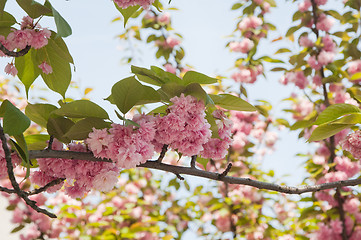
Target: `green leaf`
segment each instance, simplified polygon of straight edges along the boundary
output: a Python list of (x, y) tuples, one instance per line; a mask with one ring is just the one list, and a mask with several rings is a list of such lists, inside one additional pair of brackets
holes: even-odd
[(176, 96), (180, 96), (182, 92), (183, 93), (185, 92), (186, 88), (185, 86), (177, 84), (178, 83), (171, 82), (173, 83), (167, 83), (162, 85), (160, 89), (158, 91), (166, 95), (167, 97), (166, 101), (173, 97)]
[(9, 27), (15, 24), (16, 23), (16, 19), (10, 14), (8, 12), (2, 11), (0, 17), (0, 27)]
[(135, 74), (140, 81), (154, 85), (159, 86), (163, 86), (161, 85), (166, 83), (166, 82), (160, 78), (152, 71), (148, 69), (134, 66), (131, 66), (131, 72)]
[(318, 125), (326, 123), (333, 121), (342, 116), (347, 114), (354, 113), (360, 113), (361, 111), (358, 107), (350, 104), (335, 104), (328, 107), (319, 115), (317, 119), (314, 123), (314, 125)]
[(110, 122), (105, 122), (103, 119), (99, 118), (94, 118), (90, 117), (92, 118), (86, 118), (79, 121), (74, 124), (64, 136), (70, 139), (75, 140), (82, 140), (86, 139), (93, 128), (99, 129), (110, 128)]
[(283, 53), (290, 52), (292, 51), (287, 48), (281, 48), (274, 53), (275, 54)]
[(61, 117), (57, 118), (49, 118), (47, 126), (47, 130), (49, 134), (49, 135), (53, 136), (62, 142), (67, 143), (68, 143), (72, 140), (69, 138), (64, 136), (74, 124), (74, 122), (67, 118)]
[(191, 83), (187, 85), (184, 92), (186, 96), (187, 95), (190, 95), (195, 97), (200, 100), (204, 100), (203, 101), (206, 105), (207, 101), (207, 97), (208, 95), (205, 91), (201, 86), (199, 83)]
[(29, 135), (25, 136), (25, 140), (27, 144), (29, 150), (42, 150), (46, 148), (48, 144), (47, 143), (48, 140), (49, 142), (50, 136), (46, 134), (31, 134), (33, 135)]
[(53, 50), (60, 56), (70, 63), (74, 64), (73, 59), (70, 53), (66, 44), (63, 39), (64, 38), (58, 37), (56, 33), (52, 31), (51, 40), (52, 40), (54, 44), (53, 46)]
[(20, 110), (13, 105), (10, 101), (6, 100), (4, 100), (0, 107), (0, 117), (3, 117), (3, 126), (4, 132), (12, 136), (14, 136), (22, 134), (30, 125), (30, 119)]
[(337, 120), (332, 122), (332, 124), (336, 124), (334, 123), (341, 124), (357, 124), (361, 123), (361, 113), (352, 113), (350, 114), (345, 116)]
[(40, 62), (46, 61), (52, 68), (53, 72), (49, 74), (41, 73), (42, 78), (48, 87), (52, 90), (59, 93), (65, 98), (65, 93), (70, 83), (71, 79), (71, 71), (69, 62), (67, 58), (63, 58), (65, 53), (63, 51), (59, 52), (59, 47), (56, 41), (51, 38), (46, 46), (38, 50), (38, 55), (37, 57)]
[(159, 102), (161, 101), (161, 97), (157, 91), (151, 87), (143, 85), (143, 93), (140, 100), (138, 101), (136, 105), (139, 105), (149, 103), (154, 103)]
[(0, 17), (3, 15), (5, 6), (7, 1), (8, 0), (0, 0)]
[(119, 12), (121, 13), (124, 19), (124, 27), (126, 26), (127, 20), (128, 22), (129, 18), (131, 18), (133, 14), (135, 14), (140, 7), (139, 5), (133, 6), (131, 6), (125, 9), (120, 8), (116, 3), (114, 3)]
[(353, 74), (350, 79), (352, 81), (358, 80), (361, 79), (361, 72), (356, 72), (358, 73)]
[(167, 105), (163, 105), (161, 106), (156, 108), (149, 112), (148, 114), (156, 114), (158, 113), (165, 114), (168, 108), (168, 107)]
[(77, 101), (70, 102), (65, 104), (58, 109), (53, 112), (55, 114), (61, 116), (65, 116), (71, 118), (78, 118), (93, 117), (105, 119), (109, 119), (109, 117), (106, 111), (102, 108), (96, 104), (88, 100), (75, 100)]
[(15, 148), (18, 154), (21, 158), (23, 162), (23, 165), (27, 167), (25, 178), (26, 179), (29, 177), (30, 173), (30, 167), (31, 163), (29, 157), (28, 148), (23, 134), (18, 135), (13, 137), (16, 139), (16, 142), (12, 141), (13, 145)]
[(17, 76), (18, 76), (20, 80), (24, 85), (26, 90), (26, 94), (28, 98), (28, 92), (32, 84), (35, 80), (41, 73), (42, 72), (40, 68), (37, 66), (41, 63), (37, 62), (35, 50), (31, 49), (28, 53), (23, 56), (15, 58), (15, 67), (17, 68), (18, 72)]
[(212, 132), (212, 138), (217, 138), (221, 139), (220, 138), (218, 130), (218, 127), (214, 118), (212, 114), (213, 113), (210, 113), (207, 109), (206, 114), (206, 118), (207, 122), (211, 125), (210, 129)]
[(197, 156), (196, 162), (200, 163), (204, 168), (205, 170), (209, 161), (209, 159), (206, 159), (199, 156)]
[(33, 0), (16, 0), (16, 1), (19, 5), (31, 18), (35, 19), (43, 15), (50, 16), (52, 16), (52, 10), (39, 3)]
[(210, 94), (209, 96), (211, 97), (215, 104), (221, 107), (229, 110), (246, 111), (257, 111), (257, 109), (246, 101), (242, 99), (232, 95), (228, 94), (222, 94), (216, 95)]
[(30, 104), (30, 103), (26, 106), (25, 110), (25, 114), (34, 122), (45, 128), (46, 128), (48, 120), (52, 112), (57, 109), (57, 107), (53, 105), (49, 104)]
[(26, 226), (22, 224), (14, 228), (11, 232), (11, 233), (15, 233), (20, 231), (21, 230)]
[(120, 81), (113, 85), (111, 92), (112, 98), (114, 102), (119, 109), (123, 114), (125, 114), (135, 105), (140, 101), (143, 95), (143, 91), (144, 91), (143, 85), (136, 80), (134, 76), (132, 77), (126, 78)]
[(286, 37), (289, 37), (290, 36), (300, 28), (299, 26), (294, 26), (290, 28), (289, 28), (286, 34)]
[(308, 142), (317, 141), (321, 141), (319, 140), (325, 139), (336, 134), (342, 130), (353, 126), (353, 124), (328, 124), (326, 125), (321, 125), (314, 130), (308, 140)]
[(72, 34), (72, 30), (70, 26), (66, 21), (52, 5), (50, 5), (51, 7), (57, 29), (57, 35), (61, 37), (66, 37), (71, 35)]
[(209, 77), (201, 73), (193, 71), (187, 71), (183, 77), (184, 84), (186, 85), (190, 83), (208, 84), (210, 84), (217, 83), (217, 79)]

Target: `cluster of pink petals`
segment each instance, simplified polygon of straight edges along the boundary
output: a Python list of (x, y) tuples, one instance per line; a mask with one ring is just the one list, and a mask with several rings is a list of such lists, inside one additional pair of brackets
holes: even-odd
[[(1, 143), (2, 145), (1, 139), (0, 142), (0, 179), (3, 179), (7, 177), (8, 176), (7, 169), (7, 163), (5, 157), (5, 153), (3, 149)], [(16, 153), (12, 153), (11, 156), (13, 167), (15, 167), (21, 163), (21, 160)], [(9, 148), (10, 150), (10, 146), (8, 146)]]
[(308, 36), (302, 36), (299, 38), (299, 42), (300, 46), (307, 47), (311, 47), (315, 44), (314, 43), (310, 38), (309, 40)]
[(210, 125), (205, 118), (205, 108), (204, 103), (189, 95), (184, 97), (183, 93), (181, 96), (170, 99), (173, 105), (169, 106), (169, 114), (163, 117), (156, 118), (156, 127), (155, 144), (159, 146), (164, 144), (169, 145), (172, 149), (176, 149), (185, 156), (189, 156), (198, 155), (203, 149), (203, 145), (209, 141), (211, 137)]
[(158, 24), (159, 23), (165, 25), (169, 24), (171, 19), (170, 16), (171, 15), (167, 12), (165, 12), (165, 13), (157, 17)]
[(150, 5), (155, 1), (153, 0), (114, 0), (114, 1), (119, 7), (124, 9), (129, 7), (132, 6), (139, 5), (146, 9), (148, 9)]
[(298, 5), (298, 9), (300, 12), (304, 12), (308, 10), (312, 5), (311, 1), (309, 0), (305, 0)]
[[(94, 162), (81, 160), (54, 158), (38, 158), (39, 171), (35, 171), (31, 176), (32, 182), (41, 186), (43, 186), (49, 182), (57, 178), (63, 178), (67, 180), (65, 187), (65, 192), (70, 196), (74, 198), (80, 198), (92, 189), (95, 189), (103, 191), (108, 191), (112, 189), (117, 182), (117, 177), (119, 173), (119, 169), (112, 163), (102, 162)], [(71, 143), (68, 147), (70, 151), (86, 152), (86, 146), (82, 144)], [(58, 150), (63, 150), (63, 144), (55, 140), (53, 144), (53, 149)], [(58, 190), (62, 187), (62, 183), (48, 189), (48, 192), (54, 192)]]
[(177, 39), (173, 37), (170, 36), (168, 37), (163, 41), (158, 40), (155, 42), (157, 46), (163, 46), (161, 47), (172, 49), (180, 44), (180, 40)]
[(307, 99), (305, 98), (299, 98), (301, 99), (297, 99), (297, 101), (292, 103), (292, 110), (294, 111), (293, 118), (296, 120), (302, 120), (312, 112), (314, 108), (314, 104)]
[(254, 42), (251, 40), (247, 38), (246, 38), (239, 42), (231, 42), (229, 45), (230, 49), (235, 52), (237, 52), (248, 53), (254, 46)]
[(125, 126), (113, 123), (111, 129), (100, 129), (102, 130), (93, 129), (93, 132), (89, 133), (89, 136), (86, 142), (89, 148), (93, 153), (95, 157), (112, 159), (116, 166), (122, 168), (133, 168), (142, 163), (153, 156), (154, 148), (151, 142), (154, 138), (155, 133), (154, 122), (154, 117), (141, 115), (135, 115), (133, 119), (141, 125), (137, 130), (133, 125)]
[(295, 72), (288, 72), (280, 79), (280, 83), (286, 85), (289, 83), (293, 83), (298, 87), (301, 89), (302, 89), (306, 88), (309, 82), (307, 78), (305, 76), (303, 72), (304, 71), (299, 71)]
[(44, 61), (45, 62), (41, 63), (38, 67), (43, 71), (43, 73), (47, 74), (51, 74), (53, 71), (52, 67)]
[(358, 130), (350, 134), (346, 137), (346, 139), (341, 142), (342, 149), (343, 149), (351, 153), (353, 157), (359, 160), (361, 160), (361, 131)]
[(216, 160), (223, 159), (226, 155), (228, 151), (228, 149), (232, 142), (231, 135), (232, 125), (233, 125), (232, 121), (228, 119), (225, 115), (222, 110), (216, 110), (213, 112), (213, 116), (217, 119), (216, 121), (218, 128), (218, 133), (220, 138), (211, 138), (208, 142), (203, 145), (204, 150), (200, 153), (203, 158), (208, 158)]
[(7, 74), (11, 75), (15, 77), (17, 75), (18, 71), (14, 65), (13, 63), (8, 63), (5, 68), (4, 70), (6, 74)]
[(239, 69), (239, 71), (232, 74), (231, 77), (235, 82), (248, 83), (252, 84), (253, 83), (257, 80), (257, 77), (263, 73), (263, 67), (262, 65), (258, 65), (254, 68), (247, 67), (241, 66)]
[(168, 63), (167, 62), (164, 66), (164, 67), (166, 71), (171, 73), (176, 74), (176, 70), (177, 70), (172, 64)]
[(333, 62), (335, 55), (335, 53), (334, 52), (330, 52), (323, 50), (322, 50), (317, 57), (317, 59), (316, 60), (316, 56), (310, 56), (308, 60), (307, 61), (308, 63), (311, 67), (312, 68), (316, 70), (319, 70), (323, 67), (321, 66), (325, 66)]
[[(361, 60), (358, 59), (358, 60), (351, 61), (349, 64), (349, 66), (347, 70), (350, 75), (352, 75), (356, 73), (361, 72)], [(361, 77), (360, 79), (355, 80), (357, 81), (361, 81)]]
[(263, 22), (262, 19), (255, 16), (251, 16), (249, 17), (243, 18), (241, 22), (238, 24), (238, 28), (242, 31), (251, 30), (249, 29), (254, 29), (262, 25)]
[(21, 26), (20, 30), (13, 29), (11, 33), (9, 33), (5, 41), (3, 42), (4, 38), (1, 41), (6, 48), (11, 51), (15, 49), (24, 49), (28, 45), (36, 49), (39, 49), (43, 47), (48, 44), (48, 40), (51, 35), (51, 31), (46, 28), (42, 28), (38, 25), (34, 26), (33, 20), (29, 17), (24, 17)]
[(328, 32), (331, 29), (335, 22), (334, 18), (328, 17), (323, 13), (318, 17), (318, 22), (317, 22), (316, 27), (319, 31), (320, 30)]

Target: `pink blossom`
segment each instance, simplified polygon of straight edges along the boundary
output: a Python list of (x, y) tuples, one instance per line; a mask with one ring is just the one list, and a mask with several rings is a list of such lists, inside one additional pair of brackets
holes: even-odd
[(26, 30), (15, 30), (8, 34), (7, 39), (7, 41), (10, 45), (10, 49), (8, 50), (19, 49), (24, 49), (27, 45), (31, 45), (33, 38), (32, 30), (28, 29), (24, 29)]
[(300, 12), (304, 12), (308, 10), (312, 5), (311, 1), (309, 0), (305, 0), (298, 5), (298, 8)]
[(230, 231), (231, 227), (231, 223), (230, 218), (228, 215), (219, 216), (217, 213), (216, 220), (215, 224), (218, 229), (223, 232), (225, 232)]
[(101, 158), (105, 158), (108, 156), (108, 152), (107, 154), (109, 144), (112, 140), (112, 136), (108, 133), (107, 129), (102, 129), (100, 130), (93, 128), (93, 131), (89, 133), (89, 137), (86, 139), (86, 143), (87, 143), (89, 148), (93, 153), (95, 157)]
[(324, 46), (323, 45), (323, 50), (327, 51), (328, 52), (335, 52), (336, 48), (336, 44), (333, 40), (329, 34), (327, 34), (322, 38), (322, 42)]
[(18, 71), (14, 65), (15, 64), (10, 63), (12, 64), (8, 63), (5, 68), (4, 70), (5, 72), (6, 73), (15, 77), (18, 73)]
[(141, 6), (146, 9), (148, 9), (150, 5), (155, 1), (153, 0), (114, 0), (114, 1), (119, 7), (124, 9), (129, 7), (130, 6), (140, 5)]
[(322, 77), (318, 75), (315, 75), (312, 79), (313, 84), (315, 84), (317, 86), (321, 86), (322, 84)]
[[(349, 68), (347, 70), (350, 75), (352, 75), (356, 73), (361, 72), (361, 60), (354, 60), (349, 63)], [(357, 81), (361, 81), (361, 77), (360, 79), (354, 80)]]
[(37, 66), (43, 71), (43, 73), (47, 74), (51, 74), (53, 71), (52, 67), (44, 61), (44, 62)]
[(181, 43), (180, 42), (178, 39), (171, 37), (167, 37), (165, 41), (165, 43), (164, 47), (169, 48), (173, 48)]
[(32, 33), (32, 37), (31, 46), (35, 49), (39, 49), (47, 45), (48, 43), (48, 39), (50, 38), (51, 34), (51, 32), (47, 29), (43, 29), (38, 31), (33, 31)]
[(166, 25), (170, 23), (170, 14), (167, 12), (165, 12), (165, 13), (157, 17), (158, 22), (162, 24)]
[(27, 29), (32, 29), (33, 27), (33, 20), (32, 18), (28, 16), (25, 16), (22, 18), (21, 27), (22, 30)]
[(235, 52), (237, 52), (248, 53), (254, 46), (254, 42), (251, 40), (247, 38), (246, 38), (239, 42), (231, 42), (229, 45), (230, 49)]
[(318, 61), (317, 61), (315, 56), (310, 56), (307, 61), (307, 62), (310, 66), (312, 68), (316, 70), (320, 70), (322, 66)]
[(319, 17), (317, 22), (316, 27), (318, 30), (322, 30), (328, 32), (331, 28), (333, 25), (335, 21), (333, 18), (327, 17), (323, 12)]
[(300, 46), (307, 47), (312, 47), (314, 44), (312, 40), (307, 37), (309, 36), (302, 36), (299, 38), (299, 42)]
[(238, 27), (241, 31), (244, 31), (250, 29), (254, 29), (262, 25), (262, 19), (259, 18), (255, 16), (245, 17), (239, 24)]
[(171, 73), (176, 74), (176, 68), (173, 67), (172, 64), (168, 63), (167, 62), (164, 66), (164, 67), (166, 71)]
[(354, 230), (351, 237), (348, 239), (353, 240), (357, 240), (361, 239), (361, 227), (357, 226)]
[(93, 183), (94, 188), (100, 191), (107, 192), (112, 190), (117, 182), (118, 178), (119, 172), (106, 169), (102, 169), (94, 178)]
[(330, 52), (329, 52), (322, 50), (318, 56), (317, 59), (319, 64), (320, 64), (324, 66), (328, 65), (329, 63), (333, 62), (335, 54), (336, 53)]
[(314, 108), (314, 104), (307, 99), (303, 98), (299, 99), (298, 100), (298, 101), (294, 103), (292, 103), (292, 110), (294, 110), (293, 117), (293, 118), (297, 120), (301, 120), (312, 112)]
[(342, 171), (346, 173), (348, 177), (352, 177), (353, 176), (360, 171), (361, 167), (359, 163), (360, 162), (352, 162), (349, 158), (345, 157), (341, 157), (337, 156), (334, 161), (336, 164), (336, 168), (338, 171)]
[(357, 198), (351, 198), (347, 199), (343, 205), (344, 210), (350, 213), (354, 214), (358, 212), (359, 212), (360, 202)]
[(355, 131), (347, 136), (346, 139), (341, 142), (341, 145), (343, 149), (350, 152), (353, 156), (355, 158), (360, 160), (361, 158), (361, 131)]
[(313, 163), (318, 165), (322, 165), (326, 163), (326, 158), (323, 156), (318, 155), (314, 155), (312, 159)]

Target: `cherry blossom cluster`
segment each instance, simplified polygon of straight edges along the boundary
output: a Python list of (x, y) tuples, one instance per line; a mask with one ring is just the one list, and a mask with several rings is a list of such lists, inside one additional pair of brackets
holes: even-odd
[[(101, 162), (94, 162), (81, 160), (54, 158), (39, 158), (38, 160), (39, 170), (32, 173), (31, 178), (32, 183), (43, 186), (55, 179), (60, 178), (66, 178), (65, 193), (74, 198), (81, 198), (92, 189), (96, 189), (100, 191), (111, 191), (119, 179), (117, 179), (120, 171), (113, 163)], [(68, 145), (69, 151), (85, 152), (87, 151), (86, 146), (80, 143), (72, 143)], [(57, 150), (65, 150), (63, 144), (56, 140), (52, 145), (52, 149)], [(47, 189), (47, 192), (52, 193), (58, 191), (64, 184), (59, 184)]]
[(218, 131), (220, 138), (215, 139), (211, 138), (212, 133), (210, 129), (210, 125), (205, 118), (205, 107), (203, 102), (190, 95), (186, 96), (183, 94), (179, 97), (174, 97), (170, 100), (173, 104), (168, 107), (168, 114), (164, 116), (159, 115), (155, 116), (147, 115), (135, 115), (132, 120), (140, 125), (138, 127), (133, 125), (125, 126), (117, 124), (112, 124), (112, 129), (93, 129), (86, 141), (93, 153), (95, 157), (106, 158), (112, 159), (119, 168), (133, 168), (149, 159), (153, 156), (154, 151), (161, 152), (164, 145), (167, 145), (176, 150), (184, 156), (202, 155), (207, 158), (220, 159), (224, 158), (231, 141), (230, 137), (232, 124), (220, 110), (214, 111), (213, 115), (217, 119)]
[[(43, 28), (37, 23), (35, 24), (33, 19), (28, 16), (24, 16), (20, 25), (21, 29), (12, 29), (12, 33), (11, 31), (6, 38), (4, 36), (0, 36), (0, 41), (4, 47), (10, 51), (14, 51), (16, 49), (21, 50), (29, 46), (35, 49), (40, 49), (48, 44), (48, 40), (51, 36), (51, 32), (47, 28)], [(9, 63), (5, 68), (5, 72), (11, 75), (16, 76), (18, 72), (16, 68), (13, 63)], [(38, 66), (46, 75), (52, 73), (52, 67), (45, 61)], [(6, 56), (1, 50), (0, 52), (0, 56)]]
[(150, 5), (155, 1), (153, 0), (114, 0), (114, 1), (119, 7), (124, 9), (129, 7), (132, 6), (138, 5), (144, 8), (144, 9), (148, 9)]
[[(238, 29), (241, 36), (242, 41), (231, 41), (228, 46), (232, 52), (247, 54), (251, 51), (255, 51), (258, 43), (262, 38), (266, 37), (267, 32), (269, 28), (267, 24), (259, 17), (254, 15), (242, 17), (242, 20), (238, 24)], [(242, 58), (240, 58), (240, 63), (235, 63), (238, 71), (232, 74), (231, 77), (234, 81), (242, 83), (254, 83), (259, 75), (263, 74), (263, 65), (255, 63), (247, 62)], [(269, 11), (270, 7), (269, 3), (265, 1), (260, 0), (255, 2), (261, 10), (261, 14), (262, 16)]]

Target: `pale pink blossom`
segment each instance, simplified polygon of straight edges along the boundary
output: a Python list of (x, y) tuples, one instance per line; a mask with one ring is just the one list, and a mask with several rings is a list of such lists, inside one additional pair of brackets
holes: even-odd
[(44, 62), (37, 66), (43, 71), (44, 74), (51, 74), (53, 71), (52, 67), (44, 61)]
[(223, 232), (225, 232), (230, 231), (231, 227), (231, 224), (229, 215), (221, 215), (221, 216), (217, 214), (216, 219), (216, 220), (215, 224), (218, 229)]
[(166, 71), (171, 73), (176, 74), (176, 68), (171, 65), (173, 64), (167, 63), (164, 65), (164, 67)]
[(310, 56), (307, 61), (307, 62), (310, 66), (312, 68), (316, 70), (320, 70), (322, 66), (316, 59), (316, 56)]
[(328, 0), (315, 0), (315, 1), (318, 6), (323, 5), (325, 5), (326, 4)]
[(93, 183), (94, 188), (100, 191), (107, 192), (112, 190), (117, 182), (118, 178), (119, 172), (106, 169), (102, 169), (94, 178)]
[(309, 36), (302, 36), (299, 38), (299, 42), (300, 46), (307, 47), (312, 47), (314, 44), (312, 40), (307, 37)]
[(353, 156), (355, 158), (360, 160), (361, 158), (361, 131), (355, 131), (347, 136), (346, 139), (341, 142), (341, 145), (343, 149), (350, 152)]
[(352, 162), (349, 158), (345, 157), (341, 157), (337, 156), (334, 161), (336, 164), (336, 168), (338, 171), (342, 171), (346, 173), (348, 177), (352, 177), (353, 176), (360, 171), (361, 167), (359, 163), (360, 162)]
[(166, 25), (170, 23), (170, 14), (167, 12), (165, 12), (165, 13), (157, 17), (158, 22), (162, 24)]
[(327, 17), (323, 12), (319, 17), (316, 26), (317, 29), (320, 30), (328, 32), (334, 24), (335, 20), (333, 18), (329, 17)]
[(129, 7), (132, 6), (139, 5), (146, 9), (148, 9), (150, 5), (155, 1), (153, 0), (114, 0), (114, 1), (119, 7), (124, 9)]
[(251, 40), (247, 38), (245, 38), (240, 42), (231, 42), (229, 45), (229, 46), (232, 51), (237, 52), (248, 53), (254, 46), (254, 42)]
[(347, 212), (354, 214), (358, 212), (359, 212), (360, 202), (357, 198), (350, 198), (346, 200), (343, 205), (344, 210)]
[(298, 5), (298, 9), (300, 12), (304, 12), (308, 10), (312, 5), (311, 1), (309, 0), (305, 0)]
[(329, 52), (322, 50), (318, 56), (317, 59), (319, 64), (323, 65), (324, 66), (328, 65), (328, 64), (333, 62), (335, 54), (334, 52)]
[(250, 29), (254, 29), (262, 25), (262, 19), (255, 16), (249, 16), (251, 17), (246, 17), (239, 23), (238, 28), (242, 31), (244, 31)]
[(15, 64), (10, 63), (12, 64), (8, 63), (5, 68), (4, 70), (5, 72), (6, 73), (15, 77), (18, 73), (18, 71), (14, 65)]
[(10, 45), (9, 50), (18, 49), (24, 49), (27, 45), (31, 45), (31, 44), (33, 40), (33, 33), (32, 35), (33, 30), (27, 29), (23, 30), (14, 30), (10, 33), (9, 33), (7, 37), (7, 41)]
[(331, 36), (328, 34), (327, 34), (322, 38), (322, 42), (324, 46), (323, 45), (323, 50), (327, 51), (328, 52), (335, 52), (336, 50), (336, 44), (333, 40)]

